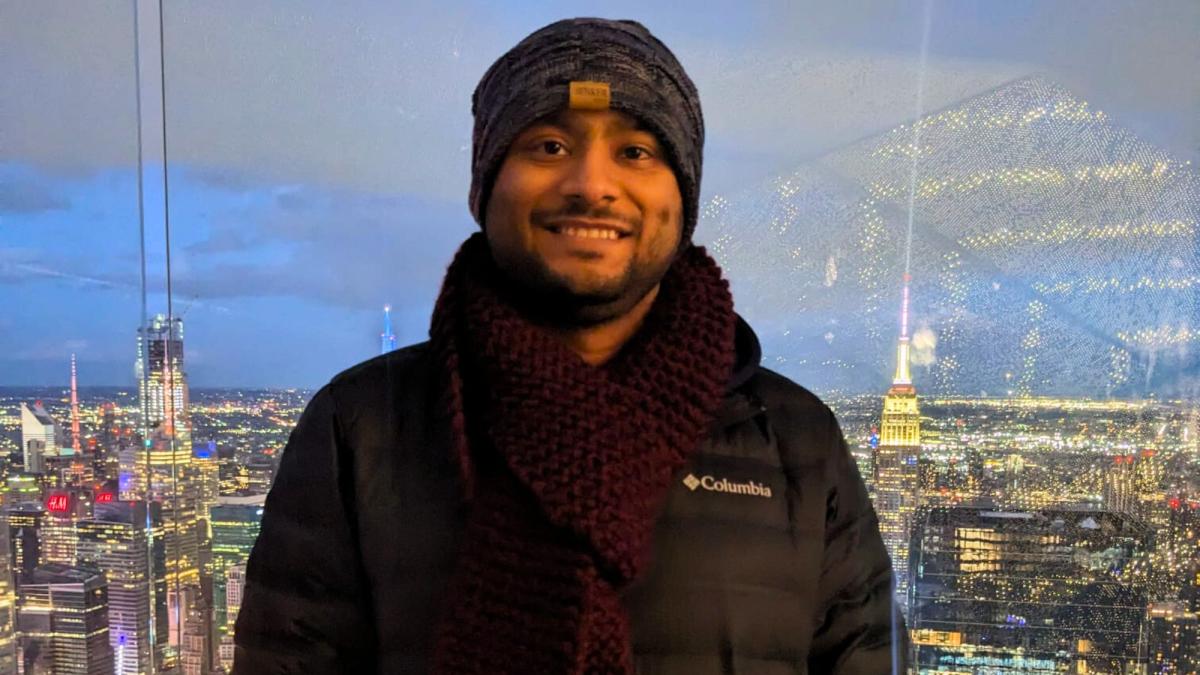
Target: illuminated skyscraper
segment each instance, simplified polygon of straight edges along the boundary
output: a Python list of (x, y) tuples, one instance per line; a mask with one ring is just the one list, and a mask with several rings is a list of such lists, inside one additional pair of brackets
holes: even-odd
[(41, 489), (35, 476), (24, 474), (10, 475), (5, 482), (3, 500), (4, 504), (13, 505), (28, 502), (35, 502), (40, 499)]
[(1200, 672), (1200, 501), (1178, 497), (1168, 499), (1168, 525), (1157, 531), (1156, 564), (1164, 573), (1167, 587), (1162, 595), (1167, 599), (1150, 606), (1150, 672), (1187, 674)]
[(82, 451), (80, 435), (80, 426), (78, 396), (76, 358), (74, 353), (71, 354), (71, 374), (70, 378), (71, 394), (71, 410), (72, 454), (79, 455)]
[(1113, 464), (1105, 471), (1102, 496), (1105, 509), (1111, 511), (1132, 514), (1135, 510), (1136, 487), (1134, 477), (1135, 455), (1118, 455), (1113, 458)]
[(1136, 570), (1151, 541), (1151, 534), (1141, 521), (1126, 514), (1091, 510), (995, 511), (977, 508), (940, 506), (923, 510), (915, 532), (913, 601), (908, 623), (915, 647), (917, 672), (1012, 673), (1145, 673), (1142, 645), (1145, 636), (1146, 594)]
[[(152, 503), (150, 523), (158, 532), (153, 556), (147, 557), (148, 544), (146, 506), (145, 502), (113, 502), (96, 505), (95, 517), (78, 522), (78, 544), (77, 553), (79, 564), (97, 568), (103, 572), (108, 582), (109, 616), (109, 641), (113, 651), (117, 675), (145, 675), (155, 672), (152, 629), (165, 631), (166, 614), (163, 549), (161, 535), (161, 516), (157, 503)], [(160, 622), (152, 627), (152, 618)]]
[(258, 536), (263, 510), (265, 495), (256, 495), (249, 497), (223, 497), (212, 511), (214, 574), (214, 598), (215, 620), (218, 631), (222, 634), (231, 633), (237, 614), (228, 614), (227, 587), (227, 571), (231, 566), (244, 565)]
[(1146, 522), (1157, 527), (1166, 526), (1170, 516), (1167, 507), (1167, 501), (1164, 489), (1164, 480), (1166, 476), (1166, 468), (1158, 452), (1152, 449), (1144, 449), (1138, 454), (1134, 469), (1134, 486), (1136, 493), (1135, 513)]
[(50, 563), (71, 566), (75, 564), (77, 540), (76, 526), (77, 516), (76, 509), (78, 505), (74, 494), (63, 491), (56, 491), (49, 494), (46, 503), (46, 514), (40, 529), (40, 564)]
[(6, 518), (0, 518), (0, 673), (15, 673), (17, 670), (15, 658), (15, 588), (11, 568), (11, 545)]
[(22, 447), (25, 471), (31, 473), (44, 473), (46, 467), (45, 460), (46, 456), (56, 456), (59, 452), (59, 433), (57, 425), (43, 406), (41, 400), (31, 405), (24, 402), (21, 406), (22, 434)]
[(197, 470), (200, 502), (199, 500), (200, 518), (211, 523), (210, 510), (217, 504), (220, 490), (219, 465), (219, 457), (215, 441), (209, 441), (206, 443), (195, 445), (193, 451), (193, 461)]
[(1175, 497), (1168, 500), (1169, 518), (1167, 527), (1158, 530), (1159, 540), (1160, 565), (1168, 574), (1173, 583), (1166, 594), (1167, 599), (1181, 601), (1186, 611), (1200, 614), (1200, 500)]
[(133, 452), (124, 453), (121, 471), (121, 500), (138, 501), (147, 499), (161, 504), (165, 544), (168, 621), (168, 642), (177, 649), (181, 644), (183, 623), (190, 599), (197, 598), (200, 581), (200, 480), (198, 468), (193, 461), (192, 435), (187, 377), (184, 367), (183, 319), (157, 315), (138, 332), (138, 357), (135, 367), (138, 379), (143, 443)]
[(1149, 609), (1148, 658), (1151, 673), (1189, 674), (1200, 672), (1200, 613), (1187, 610), (1182, 602), (1154, 603)]
[(397, 338), (393, 331), (390, 313), (391, 309), (391, 305), (384, 305), (384, 329), (381, 335), (381, 354), (385, 354), (397, 348)]
[(109, 641), (107, 585), (102, 574), (94, 570), (58, 565), (39, 566), (18, 591), (18, 656), (24, 673), (45, 673), (55, 675), (111, 675), (113, 671), (113, 654)]
[(891, 557), (896, 579), (896, 602), (907, 612), (907, 595), (909, 576), (909, 547), (913, 520), (918, 506), (919, 494), (920, 417), (917, 397), (910, 373), (910, 339), (908, 331), (909, 279), (906, 274), (903, 287), (900, 336), (897, 349), (895, 377), (884, 399), (879, 441), (874, 466), (875, 508), (879, 518), (881, 535)]
[(225, 570), (225, 600), (223, 610), (228, 622), (229, 630), (220, 637), (220, 643), (219, 652), (221, 664), (228, 669), (231, 668), (235, 650), (232, 628), (241, 605), (245, 584), (246, 564), (232, 565)]
[(194, 602), (189, 604), (185, 621), (180, 663), (183, 675), (210, 675), (215, 669), (213, 614), (212, 609), (205, 598), (201, 596)]
[(45, 507), (39, 502), (24, 502), (7, 507), (5, 514), (10, 546), (12, 576), (18, 584), (33, 571), (41, 562), (41, 529), (46, 516)]

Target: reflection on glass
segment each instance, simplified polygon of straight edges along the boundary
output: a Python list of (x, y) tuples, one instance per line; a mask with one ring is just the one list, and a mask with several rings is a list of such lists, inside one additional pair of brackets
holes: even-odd
[[(1048, 8), (1046, 25), (1081, 25), (1068, 35), (1000, 8), (925, 4), (926, 12), (858, 16), (830, 7), (799, 20), (778, 6), (746, 10), (727, 28), (681, 12), (645, 8), (644, 24), (675, 27), (684, 61), (695, 62), (710, 124), (699, 234), (733, 281), (739, 310), (759, 330), (767, 363), (833, 404), (868, 484), (897, 577), (895, 596), (909, 623), (918, 672), (1195, 672), (1200, 661), (1200, 171), (1174, 131), (1199, 115), (1147, 81), (1160, 67), (1174, 90), (1195, 91), (1195, 81), (1177, 81), (1200, 20), (1189, 6), (1165, 4), (1161, 16), (1137, 22), (1064, 7)], [(465, 212), (469, 86), (509, 39), (556, 16), (467, 19), (484, 10), (469, 4), (335, 18), (313, 5), (282, 18), (248, 7), (217, 20), (204, 7), (167, 4), (165, 58), (159, 64), (157, 8), (148, 2), (131, 9), (46, 3), (21, 7), (0, 31), (10, 84), (0, 83), (0, 125), (14, 141), (0, 145), (0, 494), (0, 673), (84, 664), (107, 673), (202, 672), (229, 666), (245, 568), (284, 443), (313, 390), (346, 365), (422, 338), (443, 266), (472, 225)], [(170, 136), (179, 158), (148, 152), (141, 168), (140, 132)], [(168, 274), (164, 205), (169, 188), (176, 268)], [(1091, 63), (1068, 62), (1056, 50), (1106, 56)], [(86, 618), (57, 633), (50, 626), (66, 616)], [(153, 177), (160, 168), (173, 179), (161, 194)], [(1113, 91), (1154, 92), (1133, 104)], [(395, 35), (413, 23), (432, 27), (420, 35)], [(141, 62), (134, 62), (133, 35), (144, 37)]]

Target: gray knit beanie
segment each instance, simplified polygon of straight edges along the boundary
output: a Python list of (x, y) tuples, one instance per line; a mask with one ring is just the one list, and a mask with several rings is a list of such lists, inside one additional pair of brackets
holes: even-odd
[(535, 31), (502, 56), (485, 73), (471, 98), (474, 119), (472, 173), (469, 203), (474, 219), (483, 227), (488, 198), (502, 162), (516, 136), (534, 121), (570, 106), (579, 109), (613, 109), (633, 115), (648, 127), (663, 145), (678, 182), (685, 210), (681, 246), (689, 243), (697, 221), (704, 127), (697, 89), (671, 51), (637, 21), (577, 18), (558, 21)]

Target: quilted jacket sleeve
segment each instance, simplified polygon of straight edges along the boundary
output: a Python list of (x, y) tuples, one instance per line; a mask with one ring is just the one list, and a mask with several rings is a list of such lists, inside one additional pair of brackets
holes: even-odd
[(352, 485), (346, 448), (342, 447), (333, 396), (328, 386), (319, 391), (309, 403), (285, 447), (274, 483), (266, 501), (260, 533), (248, 561), (244, 597), (235, 628), (234, 675), (345, 673), (375, 672), (373, 635), (358, 549), (352, 523), (348, 485)]
[(830, 411), (832, 455), (826, 465), (827, 475), (825, 550), (821, 578), (823, 603), (809, 658), (809, 672), (866, 675), (881, 675), (906, 672), (909, 642), (903, 616), (892, 600), (893, 576), (888, 553), (880, 535), (878, 520), (863, 481), (836, 421)]

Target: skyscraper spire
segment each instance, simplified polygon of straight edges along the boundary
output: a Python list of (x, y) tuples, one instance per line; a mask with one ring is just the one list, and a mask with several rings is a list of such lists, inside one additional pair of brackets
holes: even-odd
[(907, 605), (909, 545), (913, 521), (920, 503), (918, 465), (920, 453), (920, 417), (919, 404), (910, 371), (909, 303), (911, 276), (904, 272), (896, 370), (892, 385), (885, 394), (878, 446), (875, 451), (875, 507), (879, 517), (880, 531), (892, 561), (896, 580), (896, 601), (904, 613), (908, 613)]
[(893, 385), (912, 385), (912, 380), (909, 368), (910, 360), (909, 311), (909, 300), (911, 275), (905, 273), (903, 280), (900, 333), (897, 350), (896, 372), (893, 381)]
[(384, 329), (381, 335), (381, 354), (385, 354), (396, 349), (397, 345), (397, 338), (393, 331), (390, 314), (391, 307), (389, 303), (384, 305)]
[(80, 428), (79, 411), (77, 387), (77, 379), (76, 356), (73, 352), (71, 358), (71, 384), (72, 446), (75, 454), (81, 453)]

